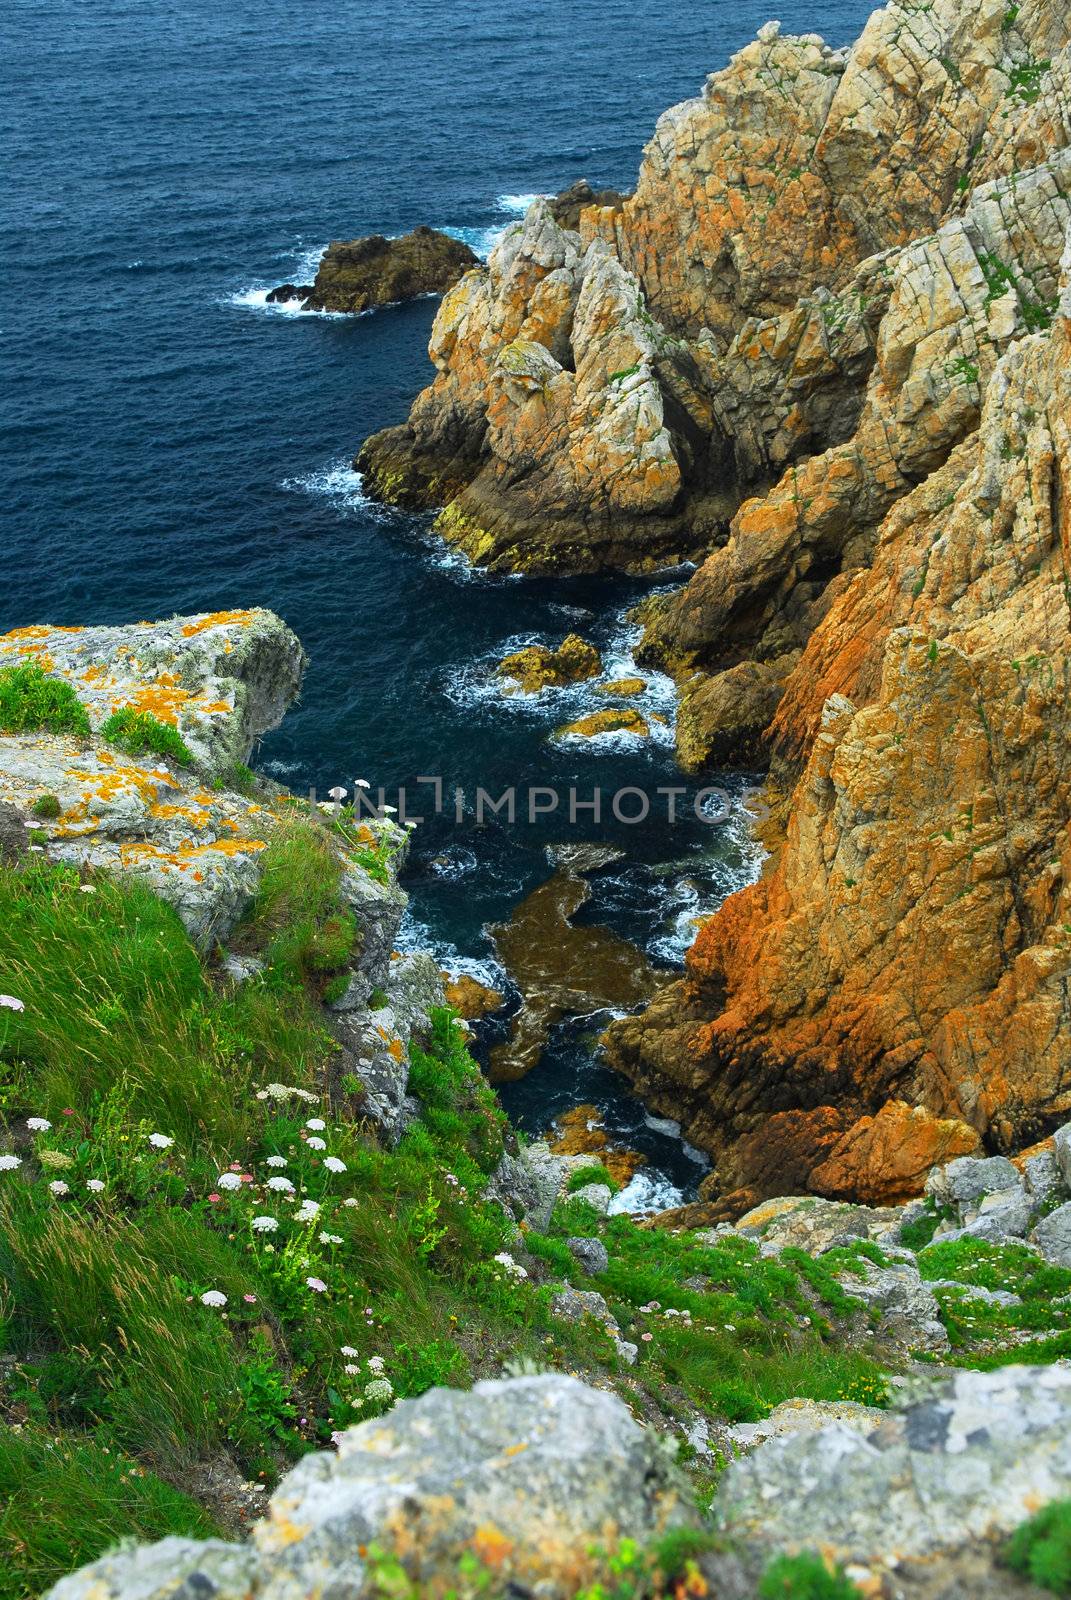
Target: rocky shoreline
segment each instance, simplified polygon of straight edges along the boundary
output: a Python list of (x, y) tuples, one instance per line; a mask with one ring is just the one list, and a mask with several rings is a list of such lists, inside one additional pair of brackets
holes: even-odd
[(731, 897), (697, 937), (685, 978), (608, 1033), (609, 1060), (716, 1161), (707, 1196), (739, 1211), (763, 1196), (795, 1190), (879, 1199), (916, 1191), (932, 1162), (979, 1147), (1012, 1152), (1047, 1132), (1071, 1107), (1064, 684), (1067, 670), (1066, 519), (1071, 321), (1071, 53), (1066, 12), (1052, 2), (888, 5), (846, 51), (767, 25), (702, 92), (660, 119), (632, 196), (592, 200), (565, 218), (542, 200), (444, 300), (429, 345), (437, 375), (402, 426), (370, 438), (357, 458), (369, 491), (397, 504), (438, 506), (441, 535), (489, 569), (528, 572), (642, 571), (684, 557), (700, 564), (683, 589), (645, 606), (639, 660), (671, 671), (678, 680), (677, 759), (692, 774), (729, 762), (770, 764), (770, 859), (760, 883)]

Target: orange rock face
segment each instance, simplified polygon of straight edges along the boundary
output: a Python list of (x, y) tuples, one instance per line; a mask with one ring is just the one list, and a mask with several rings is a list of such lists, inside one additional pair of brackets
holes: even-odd
[(1071, 543), (1071, 230), (1062, 297), (1048, 328), (1018, 339), (992, 370), (979, 429), (884, 520), (871, 565), (856, 574), (819, 624), (789, 681), (774, 730), (784, 750), (803, 763), (779, 857), (763, 881), (732, 897), (701, 931), (677, 991), (609, 1032), (613, 1058), (662, 1104), (686, 1102), (690, 1135), (717, 1155), (721, 1188), (793, 1189), (885, 1201), (917, 1189), (928, 1166), (982, 1138), (990, 1148), (1009, 1149), (1035, 1138), (1071, 1107), (1071, 887), (1068, 567)]

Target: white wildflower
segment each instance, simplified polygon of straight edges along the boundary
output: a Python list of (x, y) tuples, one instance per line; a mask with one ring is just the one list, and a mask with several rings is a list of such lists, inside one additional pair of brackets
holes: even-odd
[(161, 1150), (166, 1150), (173, 1146), (174, 1142), (174, 1138), (155, 1132), (148, 1136), (148, 1143), (155, 1148)]
[(266, 1188), (273, 1191), (294, 1193), (294, 1186), (288, 1178), (280, 1176), (276, 1176), (267, 1180)]
[(388, 1379), (380, 1377), (373, 1380), (364, 1387), (364, 1394), (366, 1399), (375, 1403), (384, 1404), (393, 1399), (394, 1392), (393, 1387)]
[(62, 1180), (54, 1180), (47, 1185), (51, 1193), (58, 1196), (66, 1195), (69, 1191), (69, 1187), (67, 1183)]
[(47, 1119), (40, 1117), (31, 1117), (27, 1119), (26, 1125), (32, 1131), (48, 1132), (52, 1127), (52, 1123)]
[(349, 1208), (355, 1208), (358, 1204), (356, 1197), (348, 1197), (343, 1200), (343, 1205)]
[(13, 1154), (0, 1154), (0, 1171), (7, 1171), (17, 1169), (21, 1164), (21, 1158)]
[(377, 1355), (369, 1358), (367, 1362), (368, 1370), (377, 1376), (382, 1375), (385, 1371), (385, 1361), (383, 1357)]
[(330, 1245), (339, 1245), (343, 1243), (342, 1237), (321, 1230), (319, 1237), (320, 1242)]
[(229, 1171), (218, 1175), (216, 1183), (219, 1190), (233, 1191), (238, 1190), (241, 1186), (241, 1178), (239, 1174)]
[(91, 895), (97, 892), (95, 886), (84, 884), (80, 885), (79, 892)]
[(0, 1008), (9, 1009), (16, 1012), (23, 1012), (25, 1008), (24, 1002), (12, 996), (5, 994), (0, 994)]
[(201, 1295), (201, 1301), (206, 1307), (215, 1308), (221, 1308), (227, 1304), (227, 1296), (219, 1290), (209, 1290)]
[(105, 1187), (105, 1183), (98, 1179), (88, 1179), (86, 1182), (86, 1188), (93, 1193), (99, 1193), (104, 1191)]
[(349, 1345), (344, 1345), (340, 1347), (340, 1353), (349, 1358), (356, 1357), (359, 1353), (357, 1349)]
[(323, 1166), (330, 1172), (335, 1173), (341, 1173), (347, 1171), (347, 1167), (346, 1163), (336, 1157), (329, 1156), (324, 1158)]
[(350, 1376), (355, 1376), (359, 1374), (361, 1369), (358, 1363), (351, 1362), (344, 1365), (344, 1372)]
[(321, 1138), (313, 1136), (308, 1138), (306, 1142), (309, 1149), (318, 1151), (327, 1149), (326, 1142)]
[(268, 1215), (258, 1215), (252, 1219), (251, 1226), (254, 1231), (263, 1233), (267, 1233), (276, 1231), (279, 1225), (278, 1221), (275, 1217)]
[(282, 1168), (288, 1165), (287, 1158), (280, 1155), (273, 1155), (266, 1158), (266, 1165), (273, 1168)]
[(318, 1203), (306, 1198), (301, 1204), (295, 1216), (298, 1221), (307, 1222), (315, 1220), (321, 1209)]
[(320, 1293), (325, 1292), (327, 1288), (327, 1284), (321, 1279), (314, 1276), (309, 1276), (305, 1281), (307, 1286), (315, 1292)]
[(508, 1276), (518, 1281), (527, 1278), (528, 1274), (525, 1268), (515, 1261), (510, 1252), (504, 1251), (497, 1254), (494, 1258), (503, 1268)]
[(310, 1118), (306, 1121), (305, 1126), (308, 1130), (319, 1132), (324, 1130), (326, 1126), (325, 1121), (321, 1118)]

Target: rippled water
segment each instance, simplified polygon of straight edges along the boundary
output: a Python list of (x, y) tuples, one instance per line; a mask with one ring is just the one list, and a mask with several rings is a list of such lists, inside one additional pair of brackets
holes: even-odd
[[(624, 739), (586, 751), (546, 742), (558, 723), (595, 703), (588, 688), (520, 705), (487, 683), (487, 665), (517, 643), (578, 630), (607, 648), (616, 670), (627, 666), (630, 637), (622, 613), (644, 590), (635, 582), (486, 580), (442, 552), (421, 520), (369, 508), (347, 463), (365, 434), (402, 418), (429, 371), (425, 350), (435, 304), (427, 300), (354, 319), (265, 307), (268, 286), (304, 278), (328, 239), (429, 223), (450, 228), (482, 250), (531, 197), (577, 179), (629, 187), (658, 114), (699, 87), (764, 21), (771, 0), (551, 0), (537, 8), (493, 0), (264, 3), (145, 0), (7, 0), (0, 22), (0, 139), (6, 152), (2, 330), (8, 369), (0, 409), (3, 528), (0, 629), (36, 621), (91, 624), (258, 603), (276, 609), (297, 629), (313, 658), (302, 702), (260, 752), (263, 763), (297, 787), (362, 777), (391, 786), (424, 773), (497, 791), (510, 784), (649, 785), (674, 781), (668, 734), (647, 748)], [(485, 928), (548, 873), (543, 847), (566, 834), (559, 821), (478, 831), (431, 824), (417, 833), (410, 938), (431, 939), (458, 964), (489, 971)], [(611, 923), (667, 962), (679, 959), (697, 912), (716, 903), (748, 870), (735, 828), (666, 827), (607, 828), (629, 859), (596, 875), (596, 897), (582, 915)], [(696, 1167), (594, 1061), (584, 1023), (560, 1028), (539, 1072), (507, 1092), (514, 1112), (532, 1128), (563, 1106), (592, 1098), (682, 1186)], [(786, 27), (847, 41), (868, 11), (858, 0), (792, 0), (776, 8)], [(672, 699), (656, 679), (644, 704), (665, 713)]]

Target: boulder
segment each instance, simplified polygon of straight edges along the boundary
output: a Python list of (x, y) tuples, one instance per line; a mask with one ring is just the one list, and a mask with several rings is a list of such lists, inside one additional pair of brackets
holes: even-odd
[(569, 634), (561, 645), (555, 648), (539, 645), (528, 646), (503, 659), (496, 669), (499, 675), (515, 681), (521, 693), (537, 693), (548, 687), (561, 687), (596, 677), (602, 669), (601, 657), (596, 647), (574, 634)]
[[(468, 271), (480, 266), (479, 259), (465, 243), (422, 225), (406, 235), (391, 239), (376, 235), (331, 244), (322, 258), (313, 284), (304, 301), (305, 309), (312, 310), (354, 313), (427, 295), (443, 295)], [(284, 290), (295, 288), (286, 284), (277, 292), (281, 298)]]
[(1071, 1267), (1071, 1202), (1067, 1202), (1041, 1218), (1037, 1223), (1034, 1234), (1037, 1243), (1046, 1259), (1055, 1265), (1067, 1268)]
[(584, 1272), (589, 1276), (598, 1276), (607, 1270), (609, 1263), (609, 1255), (605, 1245), (598, 1239), (586, 1237), (576, 1237), (566, 1239), (567, 1247)]
[(607, 1215), (613, 1196), (613, 1192), (607, 1184), (594, 1182), (582, 1186), (572, 1191), (569, 1198), (582, 1201), (591, 1206), (602, 1215)]
[(1020, 1188), (1020, 1175), (1011, 1161), (1004, 1157), (962, 1157), (942, 1167), (935, 1167), (926, 1180), (925, 1192), (941, 1205), (967, 1206), (990, 1194), (1013, 1191)]
[(1053, 1136), (1053, 1152), (1063, 1183), (1066, 1187), (1071, 1188), (1071, 1124), (1065, 1124), (1056, 1130)]
[[(910, 1396), (866, 1436), (837, 1422), (813, 1433), (772, 1439), (729, 1467), (721, 1482), (716, 1504), (718, 1521), (752, 1584), (774, 1554), (819, 1548), (831, 1562), (868, 1568), (879, 1578), (913, 1560), (934, 1563), (961, 1550), (982, 1551), (991, 1567), (999, 1540), (1048, 1501), (1071, 1494), (1071, 1372), (1061, 1368), (1008, 1367), (992, 1373), (960, 1371), (913, 1400)], [(730, 1600), (755, 1591), (740, 1587), (739, 1569), (724, 1568), (727, 1582), (717, 1586), (723, 1557), (705, 1563), (714, 1591)], [(947, 1590), (948, 1595), (974, 1593), (970, 1588)]]
[(588, 714), (555, 730), (558, 738), (572, 738), (593, 739), (603, 735), (623, 732), (644, 739), (650, 736), (650, 725), (647, 719), (633, 708), (610, 708)]
[(240, 1600), (292, 1600), (319, 1593), (359, 1600), (383, 1593), (368, 1553), (370, 1545), (400, 1561), (417, 1592), (445, 1592), (473, 1561), (493, 1573), (488, 1590), (564, 1600), (603, 1573), (598, 1551), (627, 1536), (643, 1543), (698, 1521), (683, 1480), (649, 1430), (640, 1429), (621, 1400), (565, 1376), (548, 1375), (477, 1383), (470, 1394), (437, 1388), (339, 1436), (338, 1453), (307, 1455), (280, 1483), (249, 1547), (173, 1539), (148, 1547), (126, 1549), (65, 1578), (50, 1591), (51, 1600)]

